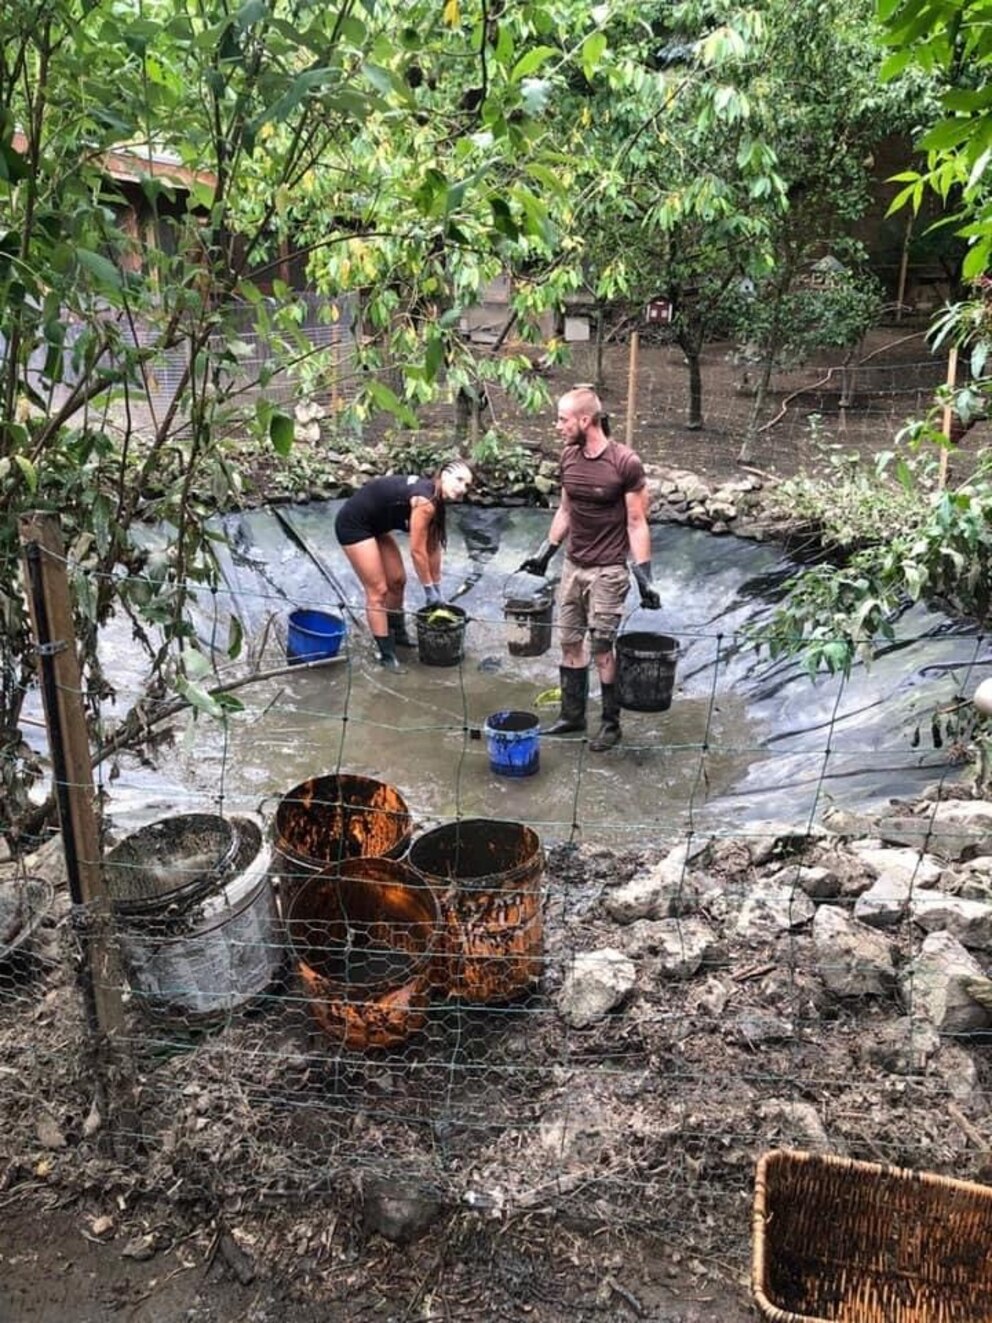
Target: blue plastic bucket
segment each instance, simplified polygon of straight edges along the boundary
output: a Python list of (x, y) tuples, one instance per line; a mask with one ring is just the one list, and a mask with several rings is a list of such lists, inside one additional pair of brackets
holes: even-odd
[(539, 717), (529, 712), (511, 710), (498, 712), (489, 716), (482, 728), (487, 740), (490, 770), (499, 775), (517, 777), (529, 776), (539, 771)]
[(290, 665), (329, 659), (337, 655), (347, 631), (346, 623), (342, 618), (322, 611), (311, 609), (296, 609), (289, 615), (287, 643), (287, 659)]

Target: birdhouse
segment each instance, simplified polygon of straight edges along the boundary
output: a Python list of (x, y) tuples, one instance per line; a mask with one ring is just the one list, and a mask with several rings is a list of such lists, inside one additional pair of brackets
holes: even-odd
[(667, 325), (671, 323), (673, 314), (673, 308), (670, 299), (658, 298), (648, 302), (645, 315), (647, 323), (657, 325)]

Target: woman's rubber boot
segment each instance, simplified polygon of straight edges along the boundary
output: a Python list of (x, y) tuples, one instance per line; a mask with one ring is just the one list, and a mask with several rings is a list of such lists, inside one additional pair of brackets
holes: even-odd
[(621, 740), (620, 707), (616, 684), (605, 684), (601, 684), (602, 720), (598, 733), (589, 743), (589, 751), (594, 752), (605, 751), (615, 746)]
[(561, 703), (559, 719), (541, 733), (551, 736), (585, 732), (586, 728), (586, 710), (588, 694), (588, 668), (560, 667)]
[(395, 647), (401, 648), (414, 649), (417, 645), (407, 632), (405, 611), (400, 609), (387, 611), (387, 615), (389, 626), (389, 633)]
[(379, 652), (379, 664), (384, 668), (396, 673), (405, 673), (406, 669), (399, 661), (395, 652), (395, 647), (391, 634), (383, 636), (374, 636)]

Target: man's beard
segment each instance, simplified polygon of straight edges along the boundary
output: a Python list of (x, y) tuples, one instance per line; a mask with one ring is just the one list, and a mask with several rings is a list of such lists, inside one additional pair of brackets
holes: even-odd
[(587, 437), (587, 433), (586, 429), (579, 429), (574, 437), (570, 438), (566, 441), (566, 445), (572, 447), (584, 447)]

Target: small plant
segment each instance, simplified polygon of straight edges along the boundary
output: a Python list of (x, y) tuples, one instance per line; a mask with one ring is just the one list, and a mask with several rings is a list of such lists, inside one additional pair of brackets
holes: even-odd
[(494, 487), (509, 488), (532, 485), (536, 476), (540, 457), (527, 447), (519, 442), (507, 437), (496, 429), (491, 429), (477, 442), (472, 451), (472, 461), (485, 475), (487, 482)]

